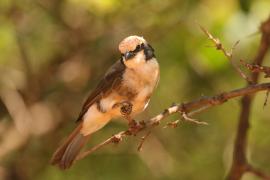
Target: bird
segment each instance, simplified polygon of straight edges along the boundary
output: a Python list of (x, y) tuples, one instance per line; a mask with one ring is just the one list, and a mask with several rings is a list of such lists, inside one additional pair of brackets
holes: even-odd
[(77, 119), (76, 122), (77, 127), (73, 131), (56, 150), (53, 155), (50, 162), (53, 165), (59, 166), (59, 168), (64, 170), (70, 168), (79, 154), (82, 148), (88, 141), (91, 135), (103, 127), (112, 119), (122, 117), (127, 120), (130, 125), (134, 117), (145, 110), (149, 103), (151, 95), (156, 88), (160, 77), (160, 70), (158, 61), (157, 61), (153, 47), (141, 36), (133, 35), (125, 38), (120, 42), (118, 48), (121, 54), (120, 59), (115, 62), (107, 71), (94, 90), (90, 94), (84, 103)]

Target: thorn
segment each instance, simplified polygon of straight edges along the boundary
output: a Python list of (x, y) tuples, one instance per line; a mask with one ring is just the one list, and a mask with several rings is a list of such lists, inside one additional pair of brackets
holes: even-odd
[(270, 88), (266, 93), (265, 101), (264, 102), (263, 107), (264, 109), (267, 105), (269, 94), (270, 92)]
[(195, 119), (193, 119), (187, 116), (188, 115), (184, 112), (183, 111), (182, 116), (184, 119), (184, 120), (200, 125), (208, 125), (208, 123), (203, 121), (199, 121)]
[(177, 121), (170, 122), (166, 124), (163, 128), (169, 128), (167, 127), (176, 128), (177, 127), (179, 122), (181, 121), (179, 120), (175, 120)]
[(237, 40), (234, 44), (232, 48), (233, 51), (240, 42), (240, 40)]
[(151, 131), (148, 131), (145, 135), (141, 137), (141, 141), (137, 149), (140, 153), (142, 149), (142, 147), (146, 139), (151, 133)]

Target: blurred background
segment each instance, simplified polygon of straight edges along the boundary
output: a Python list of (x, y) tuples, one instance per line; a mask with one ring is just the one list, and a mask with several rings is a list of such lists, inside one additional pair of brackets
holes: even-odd
[[(0, 179), (17, 180), (66, 180), (79, 179), (113, 180), (128, 179), (133, 180), (156, 179), (218, 180), (224, 178), (230, 166), (232, 151), (239, 111), (239, 99), (236, 99), (202, 113), (194, 118), (209, 122), (209, 126), (199, 126), (182, 121), (176, 129), (162, 128), (166, 123), (156, 128), (146, 141), (141, 152), (136, 152), (141, 134), (137, 137), (131, 137), (117, 145), (109, 145), (78, 162), (69, 171), (61, 171), (48, 163), (52, 154), (63, 139), (75, 126), (75, 121), (84, 100), (97, 83), (109, 66), (119, 59), (118, 44), (124, 37), (136, 34), (144, 37), (154, 47), (161, 66), (161, 80), (148, 109), (136, 119), (147, 119), (161, 112), (174, 102), (180, 103), (242, 87), (246, 84), (233, 69), (224, 56), (213, 48), (211, 43), (198, 27), (198, 22), (219, 38), (228, 49), (238, 40), (241, 40), (234, 52), (234, 60), (237, 64), (241, 58), (250, 63), (256, 52), (260, 37), (258, 30), (261, 22), (267, 19), (270, 13), (270, 0), (229, 0), (225, 1), (207, 0), (147, 0), (143, 1), (131, 0), (127, 1), (121, 0), (0, 0)], [(257, 167), (266, 172), (270, 172), (270, 134), (269, 106), (262, 108), (266, 93), (259, 93), (253, 106), (251, 123), (252, 127), (249, 132), (248, 159)], [(109, 123), (106, 127), (94, 135), (88, 145), (90, 147), (104, 140), (116, 132), (127, 128), (127, 122), (120, 119)], [(246, 173), (243, 180), (257, 180), (255, 176)], [(179, 119), (178, 115), (166, 119), (167, 122)], [(270, 65), (269, 52), (264, 65)]]

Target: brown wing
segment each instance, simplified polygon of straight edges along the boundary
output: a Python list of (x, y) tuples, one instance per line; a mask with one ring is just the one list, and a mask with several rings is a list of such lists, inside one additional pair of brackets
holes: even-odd
[(98, 101), (103, 97), (110, 93), (113, 89), (115, 89), (120, 85), (122, 80), (122, 76), (125, 70), (125, 67), (121, 60), (120, 60), (115, 63), (115, 64), (111, 66), (103, 78), (99, 83), (96, 88), (89, 96), (83, 105), (82, 109), (76, 122), (80, 121), (88, 110), (91, 105)]

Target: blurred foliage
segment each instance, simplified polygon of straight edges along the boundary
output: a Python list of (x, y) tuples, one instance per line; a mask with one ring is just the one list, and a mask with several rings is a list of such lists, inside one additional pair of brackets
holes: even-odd
[[(161, 80), (148, 109), (137, 119), (148, 118), (157, 114), (174, 102), (185, 102), (197, 98), (241, 87), (246, 84), (233, 70), (225, 57), (213, 48), (209, 47), (210, 43), (197, 26), (196, 22), (201, 24), (223, 41), (228, 49), (239, 39), (240, 43), (234, 52), (234, 60), (244, 59), (250, 61), (256, 52), (260, 37), (257, 33), (260, 23), (269, 16), (270, 1), (262, 0), (230, 0), (226, 1), (206, 0), (147, 0), (143, 1), (131, 0), (23, 0), (0, 0), (0, 95), (1, 99), (0, 112), (0, 131), (1, 135), (0, 148), (1, 163), (0, 168), (0, 179), (49, 179), (53, 180), (86, 179), (116, 179), (195, 179), (216, 180), (224, 177), (230, 165), (233, 143), (239, 110), (238, 100), (234, 100), (196, 116), (197, 119), (208, 121), (210, 126), (199, 126), (182, 122), (177, 129), (168, 129), (156, 128), (145, 144), (141, 153), (136, 151), (139, 137), (130, 138), (115, 147), (111, 145), (76, 163), (72, 169), (64, 172), (48, 164), (51, 155), (59, 143), (75, 126), (74, 121), (80, 110), (83, 100), (94, 87), (108, 67), (116, 61), (120, 55), (117, 50), (118, 44), (124, 37), (134, 34), (144, 36), (154, 47), (161, 66)], [(248, 151), (250, 160), (265, 172), (270, 171), (270, 165), (269, 106), (263, 109), (264, 94), (259, 94), (253, 106), (252, 121)], [(126, 121), (118, 120), (110, 123), (103, 129), (92, 137), (89, 146), (96, 144), (113, 134), (126, 128)], [(256, 177), (246, 174), (244, 180), (255, 180)], [(167, 119), (174, 120), (180, 117), (174, 116)]]

